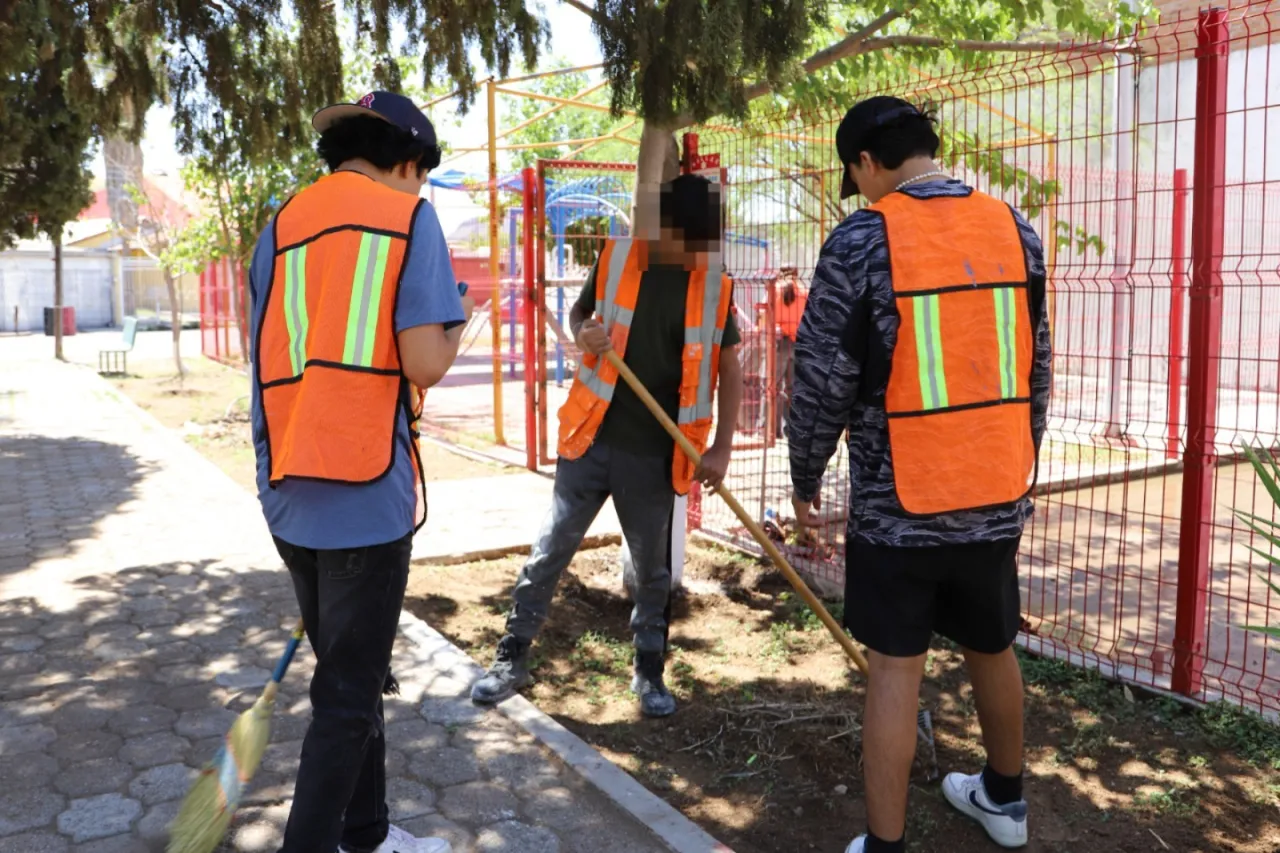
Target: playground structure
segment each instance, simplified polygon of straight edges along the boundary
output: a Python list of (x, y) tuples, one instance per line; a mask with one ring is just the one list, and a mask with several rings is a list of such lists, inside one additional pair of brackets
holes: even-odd
[[(1240, 443), (1280, 446), (1280, 132), (1280, 49), (1273, 4), (1253, 1), (1230, 9), (1169, 16), (1141, 37), (991, 59), (973, 68), (915, 69), (910, 82), (875, 92), (928, 102), (938, 111), (944, 138), (943, 164), (957, 176), (1026, 212), (1045, 244), (1056, 371), (1048, 431), (1041, 450), (1035, 515), (1023, 538), (1023, 646), (1145, 687), (1202, 700), (1221, 699), (1280, 714), (1280, 644), (1237, 626), (1280, 624), (1280, 602), (1257, 574), (1267, 568), (1248, 548), (1267, 548), (1232, 516), (1232, 508), (1268, 517), (1275, 511), (1240, 460)], [(487, 195), (486, 252), (454, 260), (485, 308), (472, 322), (455, 373), (428, 394), (425, 428), (440, 437), (545, 473), (555, 461), (555, 417), (578, 360), (565, 320), (603, 239), (629, 234), (633, 164), (583, 161), (598, 140), (571, 141), (572, 157), (499, 176), (499, 133), (493, 99), (519, 81), (490, 82), (490, 175), (483, 181), (458, 176), (437, 191)], [(769, 510), (789, 515), (788, 447), (775, 425), (785, 410), (777, 376), (774, 304), (779, 269), (792, 266), (807, 284), (827, 233), (854, 208), (838, 198), (840, 166), (832, 145), (839, 111), (755, 117), (741, 126), (707, 123), (683, 137), (683, 169), (710, 175), (722, 183), (726, 265), (733, 278), (747, 388), (727, 485), (759, 522)], [(786, 546), (790, 561), (823, 590), (841, 590), (849, 470), (843, 447), (830, 464), (823, 494), (830, 521), (813, 544)], [(757, 547), (725, 507), (695, 490), (688, 499), (687, 528), (748, 551)], [(538, 95), (555, 109), (603, 107)]]

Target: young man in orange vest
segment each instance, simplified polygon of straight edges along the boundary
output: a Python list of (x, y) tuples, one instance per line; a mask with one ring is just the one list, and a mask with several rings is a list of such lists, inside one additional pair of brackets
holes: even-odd
[(252, 415), (260, 500), (279, 552), (289, 570), (317, 666), (310, 688), (313, 716), (304, 740), (295, 793), (281, 853), (449, 853), (450, 845), (439, 838), (416, 839), (388, 822), (382, 694), (396, 688), (389, 666), (407, 580), (413, 534), (425, 519), (426, 497), (416, 437), (423, 390), (439, 382), (452, 365), (472, 302), (455, 285), (442, 229), (431, 205), (419, 196), (429, 170), (440, 163), (434, 127), (407, 97), (376, 91), (355, 104), (334, 105), (315, 114), (319, 153), (333, 173), (295, 194), (276, 215), (257, 243), (251, 267), (253, 350)]
[[(661, 233), (656, 240), (608, 240), (569, 318), (583, 359), (560, 414), (558, 460), (552, 508), (515, 588), (513, 606), (492, 669), (472, 687), (473, 700), (484, 705), (500, 701), (530, 682), (527, 651), (546, 617), (560, 577), (607, 498), (612, 497), (634, 567), (632, 630), (636, 652), (633, 685), (644, 715), (658, 718), (675, 712), (676, 704), (663, 679), (669, 621), (671, 518), (675, 494), (686, 494), (694, 480), (714, 488), (725, 476), (743, 387), (736, 349), (740, 339), (731, 311), (732, 284), (716, 259), (721, 212), (716, 188), (704, 178), (687, 174), (662, 187), (660, 201)], [(614, 348), (704, 457), (697, 470), (602, 354)], [(708, 447), (717, 384), (719, 399), (714, 442)]]
[(776, 411), (776, 433), (782, 435), (784, 421), (788, 416), (794, 386), (795, 342), (797, 331), (807, 303), (808, 289), (800, 280), (796, 266), (786, 266), (781, 268), (779, 277), (776, 281), (773, 311), (776, 328), (775, 384), (782, 386)]
[(910, 769), (915, 751), (918, 693), (933, 632), (948, 637), (964, 649), (987, 754), (987, 765), (979, 775), (949, 774), (942, 785), (947, 800), (1003, 847), (1019, 847), (1027, 843), (1027, 804), (1023, 797), (1023, 684), (1012, 646), (1021, 624), (1016, 557), (1023, 528), (1033, 509), (1030, 498), (1049, 400), (1051, 348), (1045, 301), (1045, 263), (1039, 238), (1024, 218), (1006, 204), (949, 177), (933, 160), (940, 143), (931, 118), (900, 99), (877, 97), (855, 104), (838, 127), (835, 144), (845, 169), (842, 198), (860, 193), (872, 204), (839, 224), (822, 249), (797, 341), (796, 382), (788, 433), (796, 518), (810, 524), (826, 466), (847, 426), (850, 476), (844, 621), (867, 650), (870, 667), (863, 733), (863, 758), (869, 830), (849, 844), (848, 853), (902, 852)]

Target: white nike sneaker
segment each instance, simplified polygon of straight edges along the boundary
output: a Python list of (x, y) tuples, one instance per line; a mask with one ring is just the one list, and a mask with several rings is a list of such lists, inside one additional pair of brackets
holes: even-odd
[[(387, 837), (373, 853), (452, 853), (451, 844), (446, 840), (438, 837), (416, 838), (399, 827), (391, 825)], [(346, 848), (339, 846), (339, 853), (350, 853)]]
[(945, 777), (942, 788), (945, 797), (952, 806), (981, 825), (992, 840), (1002, 847), (1011, 849), (1025, 846), (1028, 841), (1027, 819), (1028, 805), (1025, 799), (1005, 805), (995, 805), (987, 794), (981, 775), (968, 775), (952, 772)]
[(863, 853), (866, 841), (866, 835), (862, 835), (854, 839), (846, 849), (845, 853)]

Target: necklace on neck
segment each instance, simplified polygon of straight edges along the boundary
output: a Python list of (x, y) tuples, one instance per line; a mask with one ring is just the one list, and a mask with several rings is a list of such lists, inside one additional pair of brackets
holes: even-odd
[(942, 170), (935, 169), (902, 181), (895, 188), (895, 192), (900, 191), (907, 186), (920, 181), (933, 177), (948, 177), (947, 173)]

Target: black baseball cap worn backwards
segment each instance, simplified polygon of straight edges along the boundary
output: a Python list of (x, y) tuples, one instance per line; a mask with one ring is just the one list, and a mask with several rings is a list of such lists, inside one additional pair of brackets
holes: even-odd
[(856, 182), (850, 176), (848, 166), (859, 161), (863, 143), (870, 132), (904, 116), (922, 115), (916, 107), (899, 98), (887, 96), (877, 96), (860, 101), (850, 108), (838, 126), (836, 134), (836, 146), (843, 168), (843, 176), (840, 199), (844, 199), (859, 193)]
[(431, 122), (410, 98), (392, 92), (376, 91), (366, 95), (354, 104), (347, 103), (331, 105), (320, 110), (314, 115), (312, 123), (317, 132), (323, 133), (340, 120), (356, 116), (368, 116), (381, 119), (409, 133), (432, 147), (438, 147), (436, 133)]

